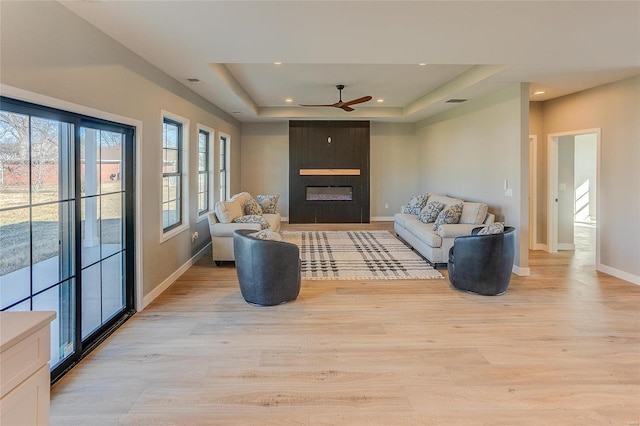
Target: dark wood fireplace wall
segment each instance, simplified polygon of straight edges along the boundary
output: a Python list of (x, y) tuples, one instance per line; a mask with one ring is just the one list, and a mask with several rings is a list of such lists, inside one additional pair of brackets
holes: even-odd
[[(370, 221), (369, 159), (370, 137), (370, 121), (289, 121), (290, 184), (290, 206), (289, 217), (290, 223), (366, 223)], [(307, 200), (307, 187), (352, 187), (351, 199), (347, 200), (342, 197), (309, 197), (315, 199)]]

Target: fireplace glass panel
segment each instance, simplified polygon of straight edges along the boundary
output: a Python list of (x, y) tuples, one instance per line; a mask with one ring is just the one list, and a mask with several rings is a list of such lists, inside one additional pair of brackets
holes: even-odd
[(353, 186), (306, 186), (306, 201), (353, 201)]

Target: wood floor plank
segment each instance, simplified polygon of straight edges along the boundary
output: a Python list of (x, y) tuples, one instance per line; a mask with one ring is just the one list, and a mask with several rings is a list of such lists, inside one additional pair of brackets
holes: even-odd
[[(240, 295), (234, 264), (215, 265), (208, 253), (142, 312), (137, 313), (52, 388), (51, 425), (62, 425), (548, 425), (640, 425), (640, 287), (593, 270), (593, 252), (564, 252), (556, 254), (530, 251), (531, 277), (513, 276), (508, 292), (502, 296), (484, 297), (454, 290), (446, 280), (333, 281), (304, 281), (297, 301), (272, 307), (249, 306)], [(288, 230), (392, 229), (392, 223), (378, 222), (366, 225), (283, 225)]]

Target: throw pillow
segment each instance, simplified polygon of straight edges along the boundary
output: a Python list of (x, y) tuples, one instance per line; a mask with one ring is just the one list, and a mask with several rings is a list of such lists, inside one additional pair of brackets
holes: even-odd
[(252, 197), (248, 199), (244, 205), (244, 214), (247, 215), (262, 215), (262, 209), (259, 203)]
[(477, 234), (477, 235), (481, 235), (498, 234), (504, 233), (504, 223), (502, 222), (495, 222), (493, 223), (488, 225), (482, 228)]
[(257, 195), (257, 199), (262, 209), (263, 213), (268, 214), (275, 214), (276, 212), (277, 203), (279, 199), (280, 195)]
[(269, 223), (261, 216), (257, 215), (246, 215), (240, 217), (233, 220), (234, 223), (256, 223), (261, 225), (261, 229), (266, 229), (270, 227)]
[(221, 223), (231, 223), (237, 218), (243, 216), (243, 209), (241, 204), (234, 200), (229, 201), (217, 202), (215, 206), (215, 212), (218, 219)]
[(433, 230), (437, 231), (441, 225), (446, 224), (454, 224), (459, 223), (462, 212), (463, 205), (460, 203), (451, 206), (447, 209), (440, 212), (433, 226)]
[(421, 222), (426, 223), (431, 223), (435, 222), (437, 218), (440, 213), (444, 208), (444, 204), (440, 202), (436, 201), (432, 201), (427, 203), (425, 207), (420, 211), (418, 218)]
[(423, 194), (417, 196), (413, 195), (409, 202), (407, 207), (404, 209), (406, 213), (411, 214), (418, 215), (425, 206), (427, 202), (429, 194)]
[(270, 229), (265, 229), (249, 235), (255, 238), (264, 240), (283, 241), (283, 239), (281, 235), (277, 232)]
[(465, 224), (483, 224), (486, 218), (487, 214), (488, 207), (486, 203), (470, 202), (464, 202), (463, 207), (462, 214), (460, 219), (460, 223)]

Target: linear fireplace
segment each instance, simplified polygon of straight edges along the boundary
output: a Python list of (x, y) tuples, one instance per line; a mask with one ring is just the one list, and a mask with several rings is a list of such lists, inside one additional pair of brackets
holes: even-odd
[(370, 223), (370, 173), (369, 169), (370, 149), (370, 121), (314, 121), (292, 120), (289, 124), (289, 223)]
[(353, 186), (306, 186), (306, 201), (353, 201)]

